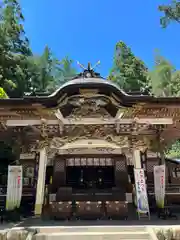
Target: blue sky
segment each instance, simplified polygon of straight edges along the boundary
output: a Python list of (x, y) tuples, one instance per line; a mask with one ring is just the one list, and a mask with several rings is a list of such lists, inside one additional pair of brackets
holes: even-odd
[(31, 43), (34, 53), (41, 53), (45, 45), (48, 45), (56, 56), (60, 59), (67, 55), (76, 61), (77, 60), (86, 65), (89, 60), (93, 64), (99, 60), (102, 62), (98, 69), (105, 77), (112, 65), (113, 59), (114, 48), (117, 41), (121, 40), (130, 46), (135, 54), (139, 57), (151, 68), (154, 61), (154, 50), (159, 49), (162, 55), (171, 61), (175, 66), (180, 68), (180, 24), (172, 24), (166, 29), (162, 29), (159, 22), (160, 14), (157, 9), (158, 4), (167, 2), (169, 0), (134, 0), (130, 1), (124, 0), (64, 0), (21, 0), (21, 4), (25, 18), (25, 29)]

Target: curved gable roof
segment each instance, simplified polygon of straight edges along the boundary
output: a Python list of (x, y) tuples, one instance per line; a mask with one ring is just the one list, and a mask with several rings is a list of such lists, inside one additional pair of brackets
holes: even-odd
[(92, 89), (93, 88), (110, 88), (110, 90), (117, 93), (117, 95), (125, 96), (129, 96), (129, 95), (119, 88), (118, 85), (111, 81), (107, 80), (103, 78), (78, 78), (69, 81), (58, 88), (55, 92), (48, 96), (49, 98), (54, 97), (57, 95), (61, 95), (61, 91), (65, 92), (64, 91), (64, 90), (68, 92), (68, 88), (70, 89), (75, 87), (80, 88), (88, 88), (88, 87)]
[(93, 77), (85, 78), (81, 76), (82, 77), (77, 77), (67, 82), (61, 86), (53, 93), (48, 96), (27, 96), (23, 98), (17, 98), (11, 99), (13, 98), (5, 99), (0, 99), (0, 105), (8, 105), (8, 106), (17, 104), (18, 105), (37, 104), (41, 104), (45, 106), (46, 107), (55, 107), (58, 105), (58, 101), (65, 93), (69, 96), (73, 95), (78, 93), (80, 88), (98, 89), (101, 93), (108, 94), (113, 93), (117, 95), (121, 101), (122, 106), (131, 106), (137, 103), (154, 103), (175, 104), (180, 103), (180, 97), (157, 97), (146, 95), (131, 95), (126, 93), (121, 89), (120, 89), (118, 85), (113, 82), (100, 77)]

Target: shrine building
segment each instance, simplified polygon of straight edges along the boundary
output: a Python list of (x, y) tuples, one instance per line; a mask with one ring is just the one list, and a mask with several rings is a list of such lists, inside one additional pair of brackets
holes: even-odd
[(99, 74), (88, 68), (71, 80), (67, 82), (49, 96), (27, 96), (20, 98), (0, 99), (0, 141), (12, 142), (12, 146), (18, 154), (16, 164), (23, 165), (23, 197), (28, 193), (32, 202), (34, 201), (34, 214), (40, 216), (46, 214), (53, 218), (83, 218), (89, 216), (99, 218), (109, 218), (115, 216), (127, 219), (131, 210), (137, 208), (133, 202), (134, 182), (133, 168), (144, 168), (150, 209), (153, 202), (153, 186), (154, 182), (153, 173), (153, 166), (166, 162), (166, 183), (168, 196), (167, 201), (174, 203), (180, 200), (179, 190), (180, 182), (178, 164), (168, 161), (164, 154), (164, 150), (180, 137), (180, 98), (168, 97), (156, 97), (143, 93), (125, 93), (114, 83), (103, 78)]

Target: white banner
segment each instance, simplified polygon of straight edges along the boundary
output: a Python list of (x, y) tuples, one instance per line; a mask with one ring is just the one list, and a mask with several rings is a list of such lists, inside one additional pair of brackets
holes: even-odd
[(40, 152), (39, 163), (38, 178), (36, 192), (35, 212), (35, 215), (41, 215), (42, 211), (42, 207), (44, 200), (45, 181), (45, 176), (47, 161), (47, 157), (46, 150), (44, 147)]
[(22, 166), (8, 166), (8, 179), (7, 188), (6, 205), (6, 209), (8, 210), (12, 210), (16, 208), (19, 208), (20, 206), (22, 194)]
[(154, 188), (156, 203), (159, 208), (164, 208), (165, 191), (165, 165), (161, 165), (157, 166), (154, 166)]
[(138, 213), (142, 213), (146, 214), (147, 212), (149, 215), (149, 207), (147, 193), (146, 184), (145, 180), (144, 169), (134, 169), (135, 183), (136, 193), (137, 205), (137, 209)]

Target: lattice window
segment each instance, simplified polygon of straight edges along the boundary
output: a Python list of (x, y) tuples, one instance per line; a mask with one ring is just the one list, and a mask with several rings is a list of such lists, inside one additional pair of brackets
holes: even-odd
[(147, 170), (146, 168), (147, 172), (153, 172), (154, 170), (154, 166), (159, 164), (157, 163), (159, 162), (154, 161), (150, 161), (150, 159), (147, 159), (147, 168), (146, 166)]
[(126, 165), (124, 160), (117, 160), (116, 163), (116, 171), (122, 171), (126, 170)]
[(62, 160), (56, 160), (55, 167), (55, 171), (58, 172), (64, 172), (65, 164), (66, 163)]

